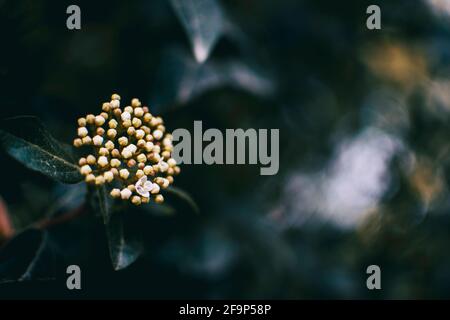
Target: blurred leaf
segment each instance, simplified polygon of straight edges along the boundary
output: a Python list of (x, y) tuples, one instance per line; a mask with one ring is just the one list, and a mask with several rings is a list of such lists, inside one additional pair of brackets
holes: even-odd
[(176, 210), (171, 206), (165, 203), (161, 204), (157, 204), (153, 202), (149, 203), (141, 206), (143, 212), (149, 213), (156, 216), (171, 216), (175, 214)]
[(136, 234), (126, 234), (124, 216), (125, 212), (115, 212), (110, 218), (108, 223), (106, 225), (106, 229), (108, 238), (109, 250), (112, 263), (114, 270), (120, 270), (126, 268), (136, 260), (143, 252), (143, 247), (141, 241), (139, 241)]
[(207, 59), (215, 44), (223, 33), (224, 31), (224, 18), (222, 10), (216, 0), (171, 0), (172, 7), (174, 8), (176, 14), (180, 20), (189, 38), (193, 52), (197, 62), (202, 63)]
[(64, 183), (76, 183), (83, 180), (77, 165), (73, 164), (72, 160), (64, 149), (50, 134), (45, 128), (38, 118), (30, 116), (22, 116), (20, 117), (10, 118), (1, 122), (0, 129), (0, 145), (8, 154), (20, 162), (28, 168), (42, 173), (52, 178)]
[(156, 85), (153, 96), (151, 99), (157, 108), (167, 107), (173, 105), (183, 105), (189, 102), (193, 99), (211, 90), (227, 87), (244, 91), (257, 96), (266, 97), (272, 95), (275, 89), (274, 84), (265, 74), (256, 68), (237, 60), (230, 60), (219, 62), (214, 62), (210, 61), (204, 64), (199, 65), (188, 56), (177, 50), (166, 53), (157, 73)]
[(14, 233), (14, 229), (12, 225), (9, 213), (6, 205), (1, 197), (0, 198), (0, 244), (1, 244), (3, 240), (10, 238)]
[(25, 230), (17, 235), (0, 248), (0, 281), (5, 280), (16, 280), (24, 278), (27, 279), (31, 276), (33, 268), (42, 251), (44, 236), (43, 232), (40, 230), (31, 228), (26, 230)]
[(109, 223), (110, 218), (112, 214), (112, 199), (108, 195), (105, 186), (95, 187), (89, 186), (88, 194), (91, 207), (93, 208), (95, 212), (99, 212), (101, 215), (105, 224)]
[(179, 198), (185, 202), (192, 208), (194, 212), (198, 214), (200, 212), (199, 208), (197, 204), (189, 194), (185, 191), (181, 189), (176, 187), (171, 186), (164, 191), (166, 191), (174, 195)]

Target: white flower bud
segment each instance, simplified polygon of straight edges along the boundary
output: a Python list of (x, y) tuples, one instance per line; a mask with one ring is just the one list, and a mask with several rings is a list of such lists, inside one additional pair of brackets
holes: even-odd
[(108, 182), (112, 182), (114, 178), (114, 176), (112, 172), (110, 171), (106, 171), (103, 176), (104, 176), (105, 181)]
[(134, 117), (132, 120), (132, 124), (135, 128), (139, 128), (142, 124), (142, 121), (138, 118)]
[(93, 142), (95, 146), (99, 146), (102, 145), (103, 141), (103, 137), (102, 137), (98, 135), (97, 135), (93, 138)]
[(123, 146), (126, 146), (128, 143), (128, 138), (126, 137), (121, 137), (118, 139), (119, 145)]
[(98, 185), (103, 185), (105, 182), (105, 180), (103, 176), (97, 176), (95, 179), (95, 184)]
[(126, 159), (128, 159), (132, 157), (132, 153), (128, 148), (124, 148), (121, 153), (122, 157)]
[(85, 127), (87, 123), (85, 118), (79, 118), (78, 121), (77, 120), (79, 126), (81, 127)]
[(175, 167), (177, 163), (175, 159), (171, 158), (167, 160), (167, 162), (170, 167)]
[(111, 167), (115, 168), (119, 167), (121, 163), (120, 160), (116, 159), (111, 159), (110, 163)]
[(136, 137), (137, 139), (141, 139), (144, 138), (145, 134), (144, 130), (138, 129), (140, 130), (136, 130)]
[(114, 93), (113, 95), (112, 93), (111, 100), (120, 100), (121, 99), (120, 95), (119, 95), (116, 93)]
[(108, 149), (104, 147), (103, 147), (99, 149), (99, 155), (104, 156), (108, 155), (109, 153)]
[(148, 141), (148, 143), (147, 141), (145, 145), (145, 149), (147, 152), (151, 152), (152, 151), (154, 146), (152, 142)]
[(138, 107), (137, 106), (134, 110), (134, 114), (138, 117), (142, 117), (144, 114), (144, 112), (142, 108)]
[(152, 166), (145, 166), (143, 170), (146, 176), (147, 175), (152, 175), (153, 177), (154, 173), (154, 170)]
[(141, 105), (141, 101), (140, 103), (139, 99), (135, 98), (133, 98), (131, 102), (132, 106), (135, 107), (140, 107)]
[(155, 203), (160, 204), (164, 202), (164, 198), (163, 195), (159, 194), (156, 196), (155, 195), (155, 200), (154, 198)]
[(131, 106), (127, 106), (124, 108), (124, 112), (127, 112), (131, 114), (133, 113), (133, 108)]
[(116, 109), (120, 107), (120, 101), (118, 100), (112, 100), (110, 103), (110, 105), (112, 109)]
[(83, 165), (80, 169), (80, 173), (83, 175), (87, 175), (93, 172), (92, 171), (92, 170), (90, 166), (86, 164), (87, 165)]
[(131, 197), (132, 193), (128, 188), (125, 188), (121, 190), (120, 193), (122, 199), (125, 200), (129, 199)]
[(114, 198), (119, 198), (121, 196), (121, 192), (120, 189), (115, 188), (111, 190), (110, 195)]
[(152, 194), (158, 194), (160, 191), (160, 187), (159, 185), (155, 183), (154, 185), (153, 183), (153, 187), (151, 191), (149, 192)]
[(136, 205), (140, 205), (141, 203), (141, 198), (138, 196), (133, 196), (131, 202)]
[(100, 115), (98, 116), (96, 116), (95, 119), (95, 124), (98, 126), (102, 126), (105, 122), (105, 118)]
[(145, 163), (147, 160), (147, 159), (146, 155), (141, 153), (141, 155), (140, 153), (137, 157), (137, 161), (141, 163)]
[(131, 119), (131, 115), (130, 113), (125, 111), (125, 113), (124, 111), (121, 115), (121, 119), (124, 121), (129, 120)]
[(105, 148), (106, 146), (107, 150), (112, 151), (114, 148), (115, 147), (113, 142), (110, 140), (105, 143)]
[(153, 137), (157, 140), (161, 139), (163, 135), (163, 132), (160, 130), (158, 129), (153, 132)]
[(78, 136), (82, 138), (87, 136), (88, 135), (88, 131), (86, 127), (79, 127), (78, 130)]
[(121, 169), (119, 172), (119, 174), (121, 178), (126, 180), (129, 176), (130, 173), (129, 172), (127, 169)]
[(103, 167), (107, 166), (109, 162), (106, 156), (100, 156), (98, 159), (97, 163), (102, 167)]

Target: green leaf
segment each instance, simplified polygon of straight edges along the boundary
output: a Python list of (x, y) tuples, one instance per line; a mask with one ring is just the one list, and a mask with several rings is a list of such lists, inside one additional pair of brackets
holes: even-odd
[(96, 213), (100, 213), (103, 219), (105, 225), (109, 223), (112, 212), (112, 200), (109, 196), (106, 190), (106, 186), (88, 186), (88, 195), (91, 207), (93, 208)]
[(174, 195), (185, 202), (192, 208), (194, 212), (198, 214), (200, 210), (198, 206), (191, 196), (185, 191), (181, 189), (176, 187), (170, 186), (169, 188), (165, 189), (165, 191)]
[(135, 261), (143, 253), (143, 247), (142, 243), (138, 238), (136, 234), (127, 234), (126, 231), (125, 216), (127, 212), (123, 211), (119, 212), (114, 212), (106, 226), (110, 256), (114, 270), (120, 270), (126, 268)]
[(70, 156), (64, 149), (59, 142), (57, 142), (45, 128), (38, 118), (31, 116), (22, 116), (5, 120), (0, 123), (0, 147), (4, 149), (8, 154), (20, 162), (28, 168), (42, 173), (52, 178), (64, 183), (76, 183), (81, 181), (82, 177), (79, 171), (79, 167), (74, 164)]
[(200, 65), (193, 60), (190, 56), (178, 49), (174, 49), (165, 53), (161, 64), (157, 72), (155, 81), (156, 85), (150, 99), (154, 102), (154, 107), (158, 108), (160, 113), (166, 108), (185, 105), (197, 97), (210, 91), (226, 87), (245, 92), (260, 97), (270, 97), (275, 91), (275, 85), (268, 75), (252, 64), (237, 60), (213, 61), (212, 60)]
[(225, 19), (220, 5), (214, 0), (171, 0), (172, 7), (180, 20), (189, 38), (193, 52), (197, 62), (202, 63), (207, 59), (214, 46), (220, 37), (224, 33), (225, 25)]

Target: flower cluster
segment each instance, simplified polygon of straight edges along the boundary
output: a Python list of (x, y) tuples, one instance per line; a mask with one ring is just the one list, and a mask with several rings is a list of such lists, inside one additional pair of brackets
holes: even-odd
[(98, 185), (111, 184), (113, 188), (110, 193), (111, 197), (130, 201), (134, 204), (148, 203), (152, 199), (157, 203), (161, 203), (165, 200), (160, 192), (174, 182), (173, 176), (179, 173), (180, 169), (175, 160), (171, 156), (173, 148), (171, 134), (166, 132), (163, 119), (150, 113), (147, 106), (142, 106), (140, 101), (135, 98), (131, 100), (131, 105), (121, 108), (121, 99), (119, 95), (113, 94), (110, 102), (103, 103), (102, 112), (98, 115), (89, 114), (85, 117), (78, 119), (77, 137), (73, 143), (75, 147), (89, 146), (91, 151), (86, 157), (79, 158), (80, 173), (84, 175), (86, 183)]

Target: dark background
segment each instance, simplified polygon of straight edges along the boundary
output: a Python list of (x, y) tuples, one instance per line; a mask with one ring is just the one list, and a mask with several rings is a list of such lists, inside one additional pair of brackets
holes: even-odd
[[(201, 208), (198, 216), (184, 204), (175, 204), (178, 212), (170, 216), (133, 210), (127, 213), (128, 231), (142, 235), (146, 254), (124, 271), (112, 271), (102, 222), (93, 211), (71, 222), (40, 232), (27, 232), (2, 255), (9, 257), (0, 268), (2, 297), (23, 297), (212, 298), (449, 298), (450, 287), (449, 228), (449, 117), (450, 113), (449, 44), (450, 9), (436, 6), (439, 1), (400, 0), (390, 1), (289, 1), (248, 0), (220, 2), (232, 26), (218, 42), (205, 65), (196, 64), (185, 32), (168, 1), (0, 1), (0, 116), (37, 115), (60, 141), (70, 144), (76, 134), (76, 118), (98, 110), (114, 91), (127, 100), (138, 96), (156, 114), (163, 116), (169, 130), (181, 127), (192, 130), (193, 120), (202, 120), (204, 128), (280, 128), (280, 172), (274, 176), (259, 176), (259, 166), (226, 166), (184, 165), (175, 185), (189, 192)], [(28, 169), (2, 152), (0, 156), (0, 194), (17, 233), (48, 215), (58, 215), (83, 204), (83, 185), (64, 186)], [(81, 292), (69, 293), (65, 288), (65, 267), (70, 264), (80, 264), (83, 274)], [(372, 263), (382, 267), (382, 291), (369, 291), (366, 287), (366, 267)], [(74, 3), (81, 7), (83, 29), (71, 31), (66, 28), (66, 7)], [(17, 283), (42, 241), (47, 244), (30, 282)], [(382, 30), (366, 29), (367, 5), (378, 4), (382, 11)], [(193, 90), (187, 97), (180, 94), (187, 82)]]

